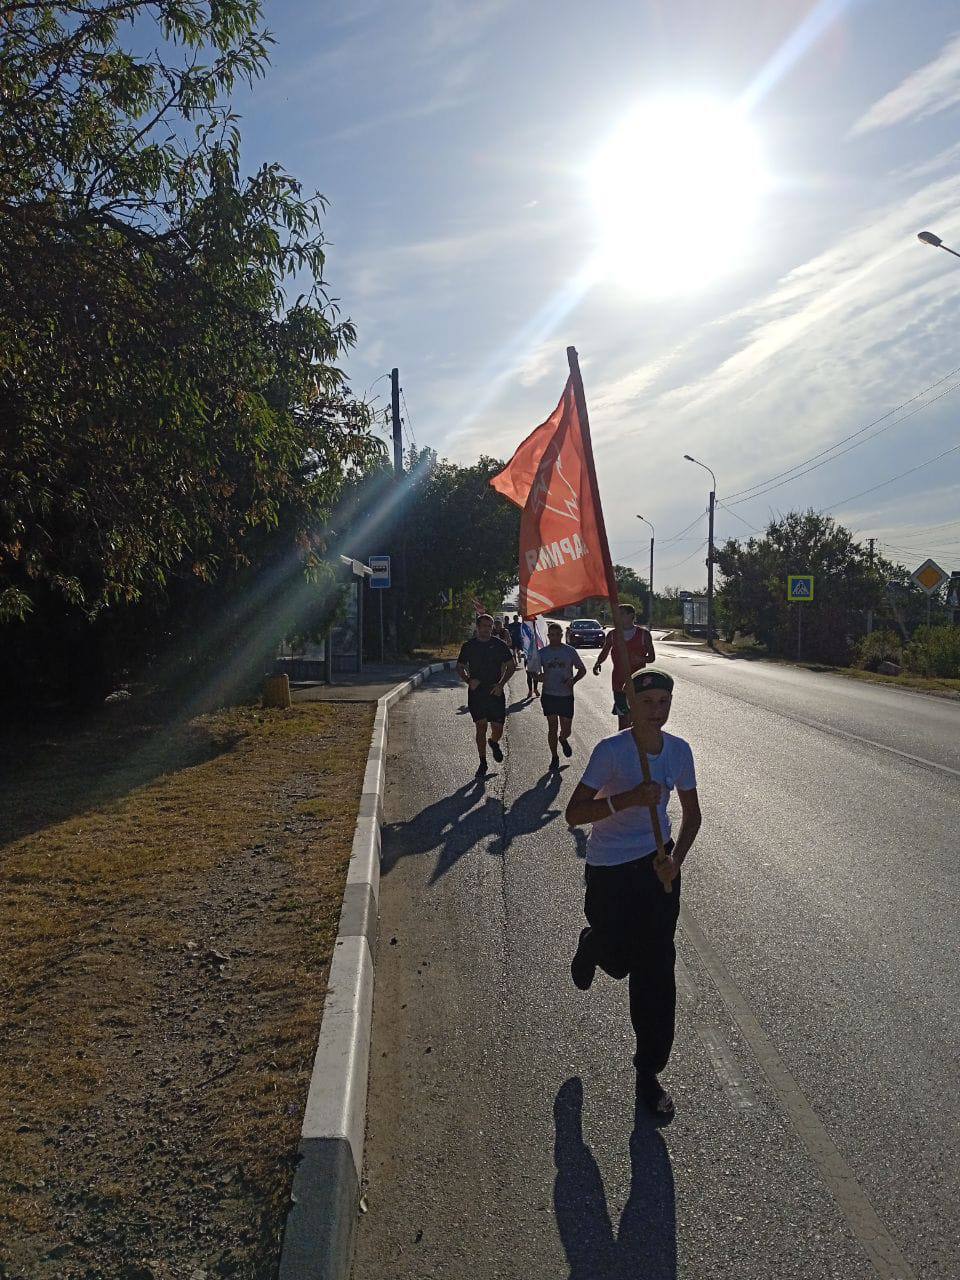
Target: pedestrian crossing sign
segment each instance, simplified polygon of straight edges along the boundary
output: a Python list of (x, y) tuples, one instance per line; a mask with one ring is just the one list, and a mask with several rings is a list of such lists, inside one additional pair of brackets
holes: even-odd
[(787, 590), (787, 600), (793, 602), (811, 602), (814, 597), (814, 575), (788, 575)]

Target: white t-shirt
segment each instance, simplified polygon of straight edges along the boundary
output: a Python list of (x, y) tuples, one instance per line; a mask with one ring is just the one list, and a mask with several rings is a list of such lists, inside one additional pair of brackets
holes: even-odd
[(548, 696), (558, 696), (565, 697), (573, 694), (572, 679), (574, 672), (585, 672), (585, 667), (576, 649), (563, 643), (557, 646), (547, 645), (537, 651), (537, 662), (544, 679), (542, 693)]
[[(594, 824), (588, 839), (586, 860), (590, 865), (610, 866), (642, 858), (655, 852), (656, 846), (649, 809), (642, 806), (634, 806), (606, 817)], [(588, 786), (596, 790), (599, 799), (628, 790), (644, 781), (632, 731), (628, 729), (601, 740), (594, 749), (582, 780)], [(663, 731), (663, 747), (659, 755), (648, 755), (652, 781), (661, 784), (661, 797), (658, 807), (661, 831), (665, 843), (671, 831), (667, 808), (671, 791), (675, 788), (692, 791), (697, 786), (692, 752), (688, 742)]]

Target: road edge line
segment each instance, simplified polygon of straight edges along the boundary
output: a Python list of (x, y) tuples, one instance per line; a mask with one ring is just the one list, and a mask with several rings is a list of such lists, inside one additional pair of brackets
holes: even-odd
[(276, 1275), (279, 1280), (347, 1280), (352, 1265), (363, 1162), (380, 882), (381, 825), (390, 709), (435, 674), (456, 666), (451, 659), (426, 666), (378, 699), (365, 772), (313, 1066), (306, 1101), (294, 1175)]

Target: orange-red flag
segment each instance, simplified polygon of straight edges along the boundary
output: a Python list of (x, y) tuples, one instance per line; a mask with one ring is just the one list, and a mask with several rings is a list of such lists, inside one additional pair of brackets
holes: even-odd
[(609, 596), (598, 517), (591, 488), (587, 458), (590, 446), (581, 424), (571, 374), (556, 410), (523, 441), (504, 470), (490, 480), (492, 486), (522, 509), (519, 571), (521, 615), (526, 619), (579, 602), (589, 596)]

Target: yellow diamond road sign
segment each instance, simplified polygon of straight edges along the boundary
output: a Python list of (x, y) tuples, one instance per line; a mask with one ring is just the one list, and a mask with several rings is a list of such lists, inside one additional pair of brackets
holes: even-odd
[(950, 576), (931, 559), (927, 559), (911, 576), (928, 595), (932, 595)]

